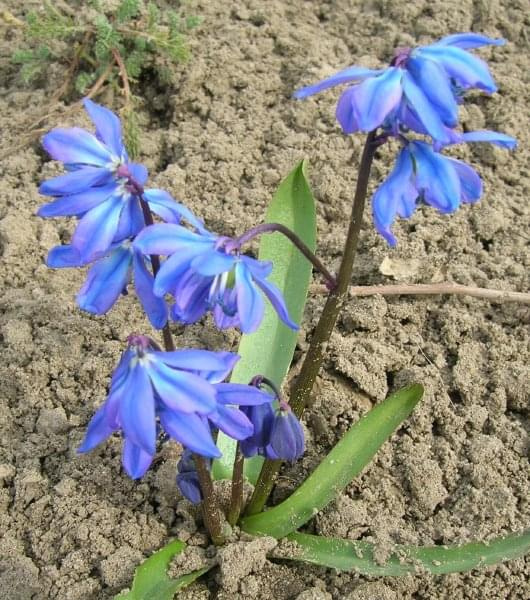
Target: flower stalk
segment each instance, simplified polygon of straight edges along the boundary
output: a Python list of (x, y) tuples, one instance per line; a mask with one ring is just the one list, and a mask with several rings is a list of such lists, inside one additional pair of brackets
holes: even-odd
[(293, 244), (312, 264), (324, 277), (326, 281), (326, 287), (330, 290), (334, 289), (337, 284), (335, 276), (327, 269), (323, 263), (298, 236), (291, 230), (282, 224), (278, 223), (266, 223), (253, 227), (241, 236), (226, 244), (227, 251), (241, 248), (245, 243), (262, 234), (278, 232), (288, 238)]
[[(300, 418), (310, 398), (315, 381), (323, 361), (325, 347), (329, 340), (343, 305), (348, 297), (348, 291), (351, 281), (354, 261), (360, 235), (370, 172), (375, 152), (379, 144), (374, 130), (367, 136), (360, 163), (356, 188), (345, 246), (335, 288), (331, 290), (313, 335), (299, 375), (291, 391), (290, 406), (295, 415)], [(252, 497), (246, 511), (246, 515), (254, 515), (262, 510), (269, 496), (281, 464), (281, 460), (266, 460), (261, 471)]]

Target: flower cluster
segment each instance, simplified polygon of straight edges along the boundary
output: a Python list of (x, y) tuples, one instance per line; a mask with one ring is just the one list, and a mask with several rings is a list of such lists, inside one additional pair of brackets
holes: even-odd
[[(54, 268), (90, 266), (86, 280), (77, 297), (79, 307), (97, 315), (106, 314), (133, 281), (136, 293), (151, 324), (158, 329), (167, 327), (168, 316), (182, 323), (193, 323), (211, 311), (218, 328), (238, 327), (245, 333), (256, 331), (264, 315), (264, 296), (269, 300), (283, 322), (292, 329), (299, 328), (291, 319), (280, 290), (269, 281), (273, 264), (242, 255), (239, 241), (211, 233), (187, 207), (177, 202), (164, 190), (144, 188), (148, 175), (144, 166), (130, 162), (122, 141), (120, 120), (111, 111), (86, 99), (84, 105), (96, 129), (95, 135), (78, 128), (56, 129), (44, 136), (43, 145), (52, 158), (63, 162), (68, 173), (43, 182), (39, 192), (54, 199), (39, 209), (38, 214), (43, 217), (69, 216), (78, 219), (70, 244), (51, 248), (46, 263)], [(90, 421), (80, 452), (92, 450), (114, 432), (121, 431), (124, 438), (122, 460), (125, 471), (133, 478), (140, 478), (149, 467), (156, 452), (157, 440), (169, 437), (181, 443), (186, 449), (177, 479), (184, 494), (193, 499), (201, 498), (198, 480), (193, 467), (192, 453), (210, 460), (221, 456), (212, 436), (217, 429), (238, 441), (256, 435), (255, 425), (245, 411), (272, 402), (273, 398), (255, 386), (223, 383), (240, 357), (233, 353), (202, 350), (177, 350), (163, 352), (152, 339), (141, 335), (132, 335), (111, 380), (107, 400)], [(166, 222), (153, 225), (152, 213)], [(173, 298), (171, 306), (165, 301), (168, 294)], [(167, 258), (161, 264), (159, 254)]]
[[(462, 202), (476, 202), (482, 194), (481, 180), (477, 173), (463, 162), (445, 157), (440, 151), (446, 146), (463, 142), (490, 142), (509, 149), (515, 148), (516, 141), (507, 135), (491, 131), (481, 131), (462, 133), (455, 130), (458, 124), (458, 108), (466, 91), (475, 88), (487, 93), (494, 93), (497, 88), (485, 62), (466, 50), (488, 45), (500, 46), (506, 43), (501, 39), (493, 39), (474, 33), (448, 35), (432, 45), (415, 48), (397, 48), (389, 67), (375, 70), (354, 66), (347, 68), (316, 84), (302, 88), (294, 94), (296, 98), (302, 99), (334, 86), (345, 83), (356, 83), (341, 94), (337, 104), (336, 116), (344, 132), (348, 134), (360, 131), (368, 132), (381, 129), (380, 142), (394, 136), (404, 146), (397, 158), (395, 167), (387, 179), (376, 192), (373, 202), (374, 225), (393, 247), (397, 242), (390, 228), (397, 217), (410, 218), (419, 200), (424, 201), (444, 213), (454, 212)], [(431, 137), (432, 144), (408, 139), (410, 132)]]

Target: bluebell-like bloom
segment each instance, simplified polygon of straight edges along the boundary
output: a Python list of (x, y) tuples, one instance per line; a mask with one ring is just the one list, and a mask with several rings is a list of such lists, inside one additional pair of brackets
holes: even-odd
[(376, 228), (392, 246), (396, 246), (396, 240), (390, 228), (396, 217), (409, 218), (415, 209), (419, 199), (445, 213), (455, 212), (461, 202), (470, 203), (476, 202), (482, 196), (482, 182), (477, 172), (464, 162), (444, 156), (436, 151), (427, 143), (416, 141), (409, 143), (399, 152), (394, 169), (375, 193), (372, 202), (373, 215)]
[(211, 424), (238, 440), (253, 434), (253, 426), (237, 405), (253, 405), (271, 401), (270, 397), (254, 387), (222, 382), (233, 368), (239, 357), (234, 353), (189, 349), (163, 353), (149, 337), (135, 335), (129, 337), (129, 344), (112, 376), (109, 393), (106, 401), (89, 422), (86, 436), (78, 452), (88, 452), (120, 429), (124, 437), (122, 461), (126, 472), (134, 479), (141, 477), (150, 466), (156, 449), (157, 428), (161, 427), (169, 436), (191, 451), (207, 458), (217, 458), (221, 455), (212, 438)]
[(176, 300), (172, 308), (172, 318), (184, 323), (194, 323), (211, 309), (216, 323), (219, 328), (238, 327), (245, 333), (254, 332), (259, 326), (264, 314), (263, 294), (267, 297), (283, 322), (292, 329), (298, 329), (297, 325), (290, 319), (285, 302), (279, 289), (267, 279), (272, 270), (272, 263), (258, 260), (242, 255), (230, 238), (216, 236), (204, 230), (196, 233), (174, 224), (160, 224), (148, 227), (139, 234), (134, 243), (135, 247), (144, 254), (162, 254), (168, 257), (155, 278), (154, 293), (160, 296), (170, 292)]
[[(177, 471), (176, 482), (179, 489), (183, 496), (193, 504), (199, 504), (202, 500), (202, 493), (197, 472), (191, 451), (185, 448), (177, 465)], [(210, 466), (211, 461), (207, 460), (208, 466)]]
[(273, 460), (280, 459), (293, 462), (301, 456), (305, 449), (305, 443), (303, 427), (286, 402), (280, 400), (276, 410), (269, 402), (260, 405), (243, 407), (242, 409), (254, 426), (254, 433), (240, 443), (241, 450), (244, 456), (248, 458), (257, 454)]
[(187, 208), (175, 202), (168, 193), (157, 189), (143, 190), (148, 174), (144, 165), (130, 162), (122, 140), (121, 124), (118, 118), (112, 111), (85, 98), (84, 105), (96, 128), (95, 136), (82, 128), (54, 129), (43, 137), (43, 146), (53, 159), (64, 162), (67, 173), (42, 183), (39, 189), (41, 194), (54, 197), (53, 201), (41, 207), (37, 214), (42, 217), (77, 216), (80, 220), (72, 238), (72, 246), (76, 248), (84, 262), (88, 262), (109, 249), (112, 243), (137, 234), (145, 225), (139, 199), (141, 194), (152, 211), (166, 221), (179, 223), (182, 216), (194, 226), (201, 228), (202, 224)]
[[(136, 292), (150, 322), (157, 329), (163, 328), (167, 321), (168, 309), (165, 300), (153, 294), (154, 279), (151, 270), (150, 258), (144, 256), (132, 247), (130, 240), (126, 240), (114, 245), (102, 256), (96, 259), (88, 272), (86, 281), (77, 295), (77, 302), (82, 309), (93, 314), (102, 315), (109, 311), (121, 295), (127, 291), (127, 287), (133, 277)], [(47, 256), (47, 265), (52, 268), (78, 267), (85, 266), (86, 262), (82, 260), (78, 250), (72, 245), (65, 245), (52, 248)]]
[(302, 88), (294, 94), (296, 98), (304, 98), (336, 85), (353, 82), (357, 84), (346, 89), (340, 97), (337, 105), (336, 116), (345, 133), (366, 132), (382, 127), (395, 133), (401, 122), (407, 129), (414, 129), (413, 123), (419, 122), (422, 128), (434, 139), (444, 143), (449, 142), (446, 128), (456, 127), (458, 117), (458, 104), (463, 91), (475, 87), (491, 94), (497, 89), (485, 62), (466, 50), (486, 45), (498, 46), (506, 43), (501, 39), (495, 40), (479, 34), (464, 33), (447, 36), (433, 44), (424, 47), (398, 49), (389, 67), (375, 70), (354, 66), (347, 68), (316, 84)]

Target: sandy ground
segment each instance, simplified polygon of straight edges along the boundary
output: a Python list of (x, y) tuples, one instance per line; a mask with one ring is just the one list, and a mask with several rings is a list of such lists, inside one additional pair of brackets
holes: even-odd
[[(230, 2), (190, 1), (191, 11), (204, 19), (193, 39), (193, 59), (175, 72), (173, 88), (146, 81), (139, 91), (147, 100), (142, 116), (143, 140), (141, 160), (149, 166), (152, 186), (164, 187), (204, 217), (209, 228), (231, 235), (258, 223), (277, 184), (299, 159), (307, 156), (318, 206), (319, 254), (336, 269), (363, 136), (343, 137), (334, 119), (334, 91), (302, 103), (289, 99), (293, 90), (352, 63), (377, 66), (387, 62), (395, 46), (427, 43), (450, 32), (473, 30), (508, 39), (507, 46), (479, 52), (489, 63), (501, 90), (491, 98), (473, 93), (461, 115), (466, 128), (495, 128), (516, 136), (521, 144), (515, 153), (480, 146), (459, 148), (453, 152), (478, 167), (486, 184), (483, 202), (448, 217), (423, 208), (396, 229), (400, 245), (393, 251), (374, 233), (368, 213), (354, 277), (357, 284), (393, 282), (378, 270), (386, 257), (401, 267), (400, 281), (427, 282), (448, 279), (462, 283), (524, 291), (528, 289), (529, 163), (528, 0), (292, 1), (241, 0)], [(130, 331), (150, 331), (133, 297), (126, 298), (103, 319), (79, 311), (73, 298), (83, 279), (81, 271), (49, 271), (42, 262), (49, 247), (69, 238), (73, 223), (36, 219), (38, 182), (59, 172), (36, 144), (20, 149), (19, 138), (61, 81), (61, 69), (51, 69), (45, 81), (29, 89), (22, 86), (7, 58), (20, 39), (20, 32), (5, 27), (0, 33), (0, 122), (3, 146), (13, 150), (1, 164), (0, 241), (0, 429), (0, 599), (107, 600), (129, 583), (136, 564), (175, 535), (188, 540), (195, 549), (188, 557), (191, 565), (204, 555), (204, 535), (195, 529), (187, 504), (174, 491), (177, 446), (169, 445), (142, 482), (131, 482), (120, 468), (120, 439), (113, 439), (86, 457), (75, 454), (90, 416), (103, 400), (110, 375)], [(446, 544), (518, 531), (530, 525), (528, 445), (529, 347), (527, 307), (451, 297), (383, 299), (379, 297), (354, 301), (345, 311), (332, 340), (313, 406), (307, 413), (308, 453), (296, 467), (284, 472), (275, 497), (285, 497), (357, 418), (390, 391), (410, 381), (423, 382), (427, 391), (421, 406), (378, 455), (372, 466), (309, 525), (309, 532), (376, 541), (383, 549), (393, 543)], [(340, 600), (521, 599), (530, 597), (528, 562), (523, 559), (469, 574), (438, 577), (422, 575), (374, 580), (345, 573), (265, 560), (266, 541), (237, 543), (224, 550), (220, 569), (181, 594), (182, 599)], [(209, 322), (177, 331), (178, 345), (236, 348), (237, 334), (216, 332)], [(297, 361), (323, 304), (320, 297), (309, 300)], [(372, 187), (389, 171), (393, 149), (384, 147), (375, 163)], [(8, 2), (16, 15), (40, 2)], [(57, 124), (88, 124), (83, 115), (61, 119)]]

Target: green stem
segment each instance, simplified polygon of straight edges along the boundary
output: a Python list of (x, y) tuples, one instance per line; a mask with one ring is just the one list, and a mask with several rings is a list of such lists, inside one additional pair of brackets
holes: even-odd
[[(335, 288), (331, 290), (320, 318), (313, 335), (299, 375), (291, 391), (290, 407), (299, 419), (308, 402), (317, 376), (323, 360), (324, 350), (329, 340), (343, 305), (348, 295), (348, 289), (351, 283), (354, 262), (361, 229), (370, 171), (375, 151), (378, 146), (374, 130), (368, 134), (362, 154), (348, 232)], [(278, 460), (274, 461), (266, 460), (263, 466), (245, 515), (254, 515), (262, 510), (269, 496), (281, 464)]]

